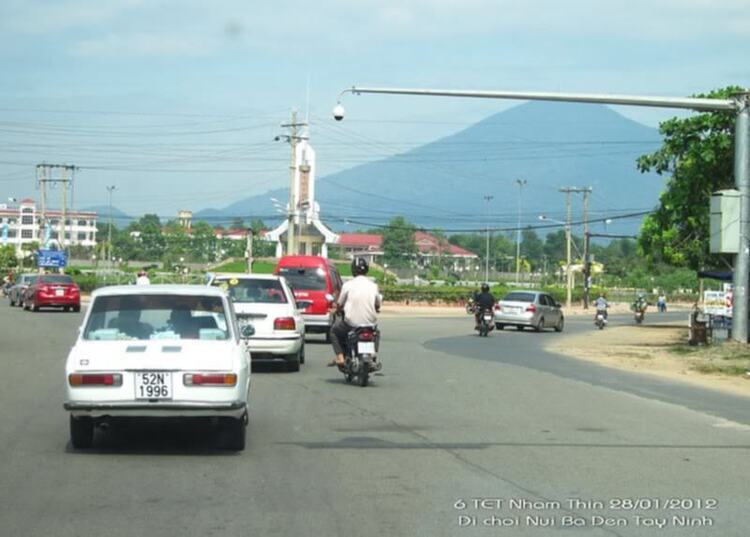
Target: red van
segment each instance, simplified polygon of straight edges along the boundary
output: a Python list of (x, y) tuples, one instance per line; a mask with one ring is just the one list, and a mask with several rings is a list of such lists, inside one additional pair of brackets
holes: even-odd
[(305, 322), (305, 333), (325, 333), (327, 342), (329, 338), (329, 332), (333, 319), (329, 312), (330, 306), (337, 298), (342, 286), (342, 281), (337, 268), (330, 260), (319, 256), (285, 256), (280, 259), (274, 270), (274, 274), (285, 277), (292, 288), (297, 300), (308, 300), (313, 303), (306, 309), (301, 312)]

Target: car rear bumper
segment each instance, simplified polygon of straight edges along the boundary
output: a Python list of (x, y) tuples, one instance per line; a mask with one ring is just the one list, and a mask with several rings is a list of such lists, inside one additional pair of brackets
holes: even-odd
[(210, 417), (214, 416), (241, 417), (247, 410), (247, 403), (243, 401), (220, 403), (210, 403), (190, 402), (178, 403), (174, 402), (154, 403), (141, 403), (132, 402), (112, 403), (64, 402), (64, 409), (70, 412), (75, 417), (88, 417), (99, 418), (107, 416), (112, 417)]
[(298, 353), (302, 345), (303, 337), (299, 334), (294, 336), (279, 338), (265, 338), (261, 337), (257, 338), (253, 337), (248, 340), (248, 344), (253, 362), (262, 360), (260, 357), (256, 358), (256, 354), (286, 355)]
[(303, 314), (302, 316), (305, 322), (305, 326), (306, 332), (313, 332), (317, 333), (322, 332), (327, 332), (330, 328), (332, 324), (332, 319), (330, 314)]
[(80, 296), (72, 297), (42, 297), (38, 295), (32, 300), (34, 304), (40, 307), (76, 306), (80, 307)]
[(533, 326), (536, 322), (534, 314), (525, 314), (516, 315), (496, 312), (494, 318), (495, 323), (500, 324), (516, 325)]

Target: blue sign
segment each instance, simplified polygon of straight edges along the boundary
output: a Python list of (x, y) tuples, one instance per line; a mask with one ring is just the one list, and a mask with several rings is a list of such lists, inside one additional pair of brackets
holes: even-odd
[(67, 266), (67, 256), (65, 251), (53, 250), (44, 250), (40, 249), (38, 252), (38, 266), (40, 267), (61, 268)]

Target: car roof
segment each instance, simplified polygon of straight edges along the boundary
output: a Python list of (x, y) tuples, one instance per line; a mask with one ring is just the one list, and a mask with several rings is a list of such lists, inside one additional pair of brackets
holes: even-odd
[(515, 289), (507, 292), (506, 292), (504, 296), (506, 296), (513, 293), (526, 293), (538, 295), (549, 295), (549, 293), (544, 291), (535, 290)]
[(100, 288), (92, 293), (92, 298), (99, 296), (145, 295), (162, 295), (166, 294), (180, 296), (180, 295), (203, 296), (225, 297), (224, 291), (216, 287), (212, 287), (204, 285), (170, 284), (158, 284), (156, 285), (126, 285), (112, 286)]
[(259, 274), (237, 273), (214, 273), (214, 280), (234, 279), (232, 278), (241, 279), (270, 280), (278, 280), (281, 278), (277, 275), (271, 274)]
[(312, 256), (296, 255), (294, 256), (285, 256), (280, 259), (277, 265), (277, 268), (295, 267), (311, 267), (330, 266), (335, 268), (335, 266), (329, 259), (319, 256)]

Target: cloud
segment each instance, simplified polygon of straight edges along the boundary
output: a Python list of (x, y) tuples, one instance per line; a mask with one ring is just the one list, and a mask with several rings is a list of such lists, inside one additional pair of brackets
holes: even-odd
[(71, 54), (81, 57), (144, 56), (207, 56), (214, 50), (214, 45), (201, 38), (190, 38), (172, 35), (150, 34), (139, 33), (131, 35), (110, 34), (104, 37), (78, 41), (71, 45), (70, 50)]

